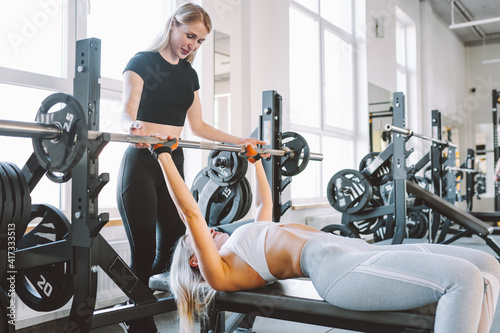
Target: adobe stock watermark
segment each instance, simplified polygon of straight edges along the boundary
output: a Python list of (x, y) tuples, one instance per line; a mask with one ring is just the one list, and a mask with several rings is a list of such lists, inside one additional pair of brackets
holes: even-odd
[(7, 288), (7, 294), (9, 301), (9, 303), (6, 309), (7, 319), (8, 325), (12, 325), (15, 331), (16, 309), (16, 296), (15, 292), (16, 286), (16, 272), (17, 274), (15, 263), (16, 238), (16, 231), (14, 223), (8, 223), (7, 240), (7, 268), (6, 272)]
[(346, 56), (350, 56), (354, 53), (358, 52), (366, 48), (372, 41), (377, 39), (376, 32), (376, 20), (380, 18), (383, 23), (383, 29), (385, 30), (392, 22), (396, 20), (396, 13), (397, 7), (401, 4), (400, 0), (391, 0), (386, 3), (386, 8), (373, 12), (366, 13), (370, 18), (367, 22), (366, 30), (355, 27), (355, 36), (359, 36), (356, 39), (356, 43), (354, 43), (352, 48), (350, 44), (343, 44), (342, 50)]
[[(500, 82), (495, 82), (493, 79), (493, 75), (489, 73), (488, 77), (479, 76), (477, 80), (477, 85), (476, 85), (474, 94), (470, 94), (466, 97), (459, 103), (451, 106), (447, 108), (443, 111), (443, 114), (449, 116), (449, 117), (461, 122), (467, 121), (475, 111), (482, 111), (479, 108), (482, 101), (492, 101), (492, 90), (500, 88)], [(488, 111), (492, 111), (489, 108)]]
[(17, 31), (13, 31), (7, 32), (7, 38), (12, 48), (16, 53), (21, 51), (22, 47), (38, 36), (48, 25), (54, 17), (58, 15), (65, 0), (38, 0), (39, 9), (32, 14), (22, 17), (20, 20), (21, 25)]
[(233, 12), (236, 9), (241, 6), (242, 1), (240, 0), (215, 0), (214, 3), (215, 12), (216, 12), (220, 19), (223, 19), (225, 15), (229, 12)]

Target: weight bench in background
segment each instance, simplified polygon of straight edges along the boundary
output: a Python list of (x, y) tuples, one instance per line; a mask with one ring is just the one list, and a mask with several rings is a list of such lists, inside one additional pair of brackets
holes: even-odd
[[(346, 329), (363, 332), (383, 333), (399, 333), (403, 332), (412, 333), (429, 333), (433, 331), (435, 312), (435, 304), (411, 311), (373, 311), (367, 312), (347, 310), (333, 306), (322, 299), (317, 293), (310, 280), (302, 278), (278, 281), (259, 289), (235, 292), (218, 292), (210, 316), (210, 324), (201, 327), (202, 333), (207, 333), (211, 330), (215, 333), (233, 332), (246, 318), (252, 321), (254, 317), (258, 316), (323, 326)], [(157, 290), (168, 291), (168, 282), (166, 272), (152, 276), (149, 281), (149, 288)], [(236, 228), (254, 220), (246, 220), (216, 227), (216, 229), (231, 234)], [(225, 317), (225, 310), (234, 313), (226, 321)]]

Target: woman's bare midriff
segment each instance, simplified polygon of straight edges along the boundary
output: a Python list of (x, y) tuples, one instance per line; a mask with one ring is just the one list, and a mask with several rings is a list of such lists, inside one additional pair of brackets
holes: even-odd
[(143, 125), (144, 130), (146, 136), (149, 136), (153, 134), (160, 134), (164, 135), (168, 134), (176, 138), (180, 138), (181, 133), (183, 128), (182, 126), (176, 126), (160, 124), (141, 121)]
[(269, 269), (272, 275), (279, 279), (283, 279), (299, 277), (303, 276), (300, 266), (300, 256), (303, 247), (308, 240), (322, 234), (322, 232), (309, 226), (301, 224), (293, 223), (291, 224), (278, 224), (271, 226), (268, 230), (265, 243), (266, 251), (266, 258)]

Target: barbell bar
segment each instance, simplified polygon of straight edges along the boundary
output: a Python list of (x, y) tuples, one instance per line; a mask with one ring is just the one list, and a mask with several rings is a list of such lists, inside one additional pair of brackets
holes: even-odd
[(451, 147), (458, 148), (458, 145), (448, 141), (436, 139), (416, 133), (409, 129), (405, 128), (398, 127), (390, 124), (386, 124), (385, 126), (385, 130), (404, 135), (409, 137), (414, 136), (419, 138), (422, 139)]
[(454, 167), (450, 166), (446, 166), (445, 169), (447, 171), (457, 171), (471, 173), (480, 173), (480, 171), (475, 169), (466, 168)]
[[(30, 122), (24, 122), (5, 120), (0, 120), (0, 135), (4, 136), (23, 137), (58, 141), (63, 133), (60, 125), (55, 123), (50, 124), (46, 123)], [(128, 143), (136, 143), (157, 144), (166, 142), (155, 137), (125, 134), (126, 133), (113, 133), (94, 131), (88, 131), (88, 140), (97, 140), (102, 137), (106, 141)], [(246, 152), (245, 146), (241, 145), (233, 145), (220, 143), (191, 141), (187, 140), (179, 140), (179, 147), (212, 150), (221, 150), (242, 153)], [(276, 149), (260, 148), (256, 147), (255, 150), (261, 154), (266, 154), (274, 156), (289, 156), (293, 157), (294, 151), (285, 149)], [(320, 153), (310, 153), (310, 160), (322, 161), (324, 156)]]

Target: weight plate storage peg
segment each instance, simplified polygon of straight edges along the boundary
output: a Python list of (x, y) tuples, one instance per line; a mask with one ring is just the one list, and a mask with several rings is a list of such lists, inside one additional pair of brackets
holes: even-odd
[(296, 175), (303, 171), (306, 167), (309, 161), (310, 157), (310, 150), (307, 141), (300, 134), (293, 132), (284, 132), (282, 135), (282, 144), (284, 148), (293, 151), (293, 156), (285, 157), (282, 164), (282, 174), (285, 176), (291, 177)]
[(351, 214), (357, 213), (367, 206), (372, 197), (373, 190), (371, 185), (361, 172), (353, 169), (345, 169), (336, 173), (330, 180), (327, 187), (327, 198), (332, 207), (339, 211), (339, 212)]
[(240, 181), (246, 174), (248, 167), (248, 161), (237, 153), (235, 152), (215, 150), (210, 152), (208, 159), (208, 174), (210, 178), (220, 186), (226, 186), (234, 184)]
[[(60, 308), (66, 304), (72, 297), (74, 289), (74, 279), (71, 273), (69, 262), (62, 262), (49, 265), (24, 269), (17, 272), (16, 281), (16, 292), (19, 297), (27, 306), (36, 311), (52, 311)], [(19, 250), (56, 241), (63, 240), (69, 233), (70, 227), (70, 223), (63, 213), (53, 206), (44, 204), (32, 205), (31, 216), (32, 221), (40, 217), (41, 219), (37, 226), (23, 236), (16, 246)]]
[[(78, 102), (73, 96), (61, 93), (57, 93), (49, 96), (42, 102), (37, 114), (35, 121), (41, 123), (49, 123), (57, 125), (60, 130), (59, 137), (54, 139), (47, 139), (33, 138), (33, 145), (35, 154), (41, 166), (47, 170), (54, 172), (60, 172), (64, 173), (72, 168), (79, 162), (85, 151), (87, 140), (88, 131), (85, 116), (82, 108)], [(65, 105), (62, 109), (53, 112), (49, 112), (51, 108), (61, 104)]]

